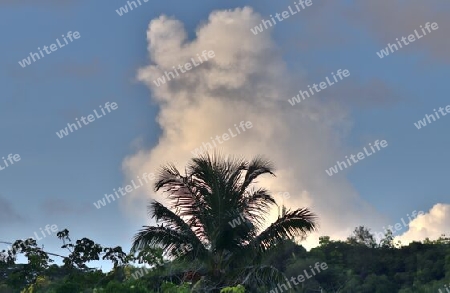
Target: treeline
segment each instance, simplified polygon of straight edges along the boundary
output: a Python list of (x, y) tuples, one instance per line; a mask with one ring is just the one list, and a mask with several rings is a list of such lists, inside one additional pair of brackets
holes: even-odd
[[(358, 227), (346, 241), (333, 241), (327, 236), (321, 237), (319, 246), (308, 251), (292, 240), (283, 240), (272, 248), (261, 261), (262, 265), (277, 268), (289, 280), (294, 278), (288, 287), (275, 283), (258, 286), (258, 292), (277, 293), (281, 292), (362, 293), (378, 293), (395, 292), (406, 293), (449, 292), (445, 289), (450, 286), (450, 238), (443, 236), (433, 241), (414, 242), (402, 247), (394, 242), (390, 231), (378, 244), (370, 231), (363, 227)], [(43, 251), (32, 241), (24, 243), (19, 240), (10, 249), (0, 252), (0, 293), (55, 293), (132, 292), (136, 293), (177, 292), (206, 292), (197, 288), (202, 281), (202, 265), (194, 260), (180, 258), (172, 261), (165, 259), (160, 249), (143, 250), (138, 253), (124, 253), (120, 247), (108, 248), (95, 243), (91, 239), (84, 238), (71, 243), (67, 229), (57, 234), (69, 252), (67, 256), (60, 256)], [(107, 273), (88, 267), (88, 262), (101, 259), (111, 261), (115, 267)], [(231, 283), (229, 288), (220, 288), (221, 292), (255, 292), (254, 288), (245, 290), (245, 286)], [(316, 263), (326, 263), (328, 268), (312, 275), (311, 271)], [(54, 265), (50, 256), (62, 257), (64, 265), (60, 266)], [(23, 255), (29, 259), (27, 264), (16, 264), (17, 255)], [(296, 277), (307, 274), (302, 282), (297, 281)]]

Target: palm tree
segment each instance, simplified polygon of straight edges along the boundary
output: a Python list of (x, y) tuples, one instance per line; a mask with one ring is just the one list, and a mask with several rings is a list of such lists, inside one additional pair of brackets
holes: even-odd
[[(270, 162), (261, 157), (257, 157), (249, 161), (240, 158), (224, 157), (219, 154), (205, 154), (199, 157), (191, 159), (185, 170), (185, 175), (181, 175), (175, 166), (170, 163), (162, 167), (154, 186), (155, 191), (164, 190), (171, 205), (167, 207), (157, 201), (152, 201), (148, 207), (152, 218), (156, 218), (157, 226), (145, 226), (134, 237), (132, 248), (134, 252), (154, 247), (161, 247), (167, 256), (189, 260), (191, 264), (196, 262), (200, 264), (199, 272), (202, 278), (203, 289), (208, 283), (210, 289), (206, 292), (217, 292), (220, 287), (242, 284), (252, 291), (259, 286), (269, 286), (286, 281), (284, 275), (272, 267), (260, 265), (261, 259), (268, 250), (287, 238), (296, 237), (304, 237), (307, 233), (317, 230), (317, 217), (306, 208), (299, 209), (292, 211), (288, 210), (267, 228), (263, 230), (265, 220), (269, 213), (271, 205), (276, 205), (276, 202), (267, 189), (254, 187), (255, 180), (264, 173), (275, 176)], [(193, 249), (181, 257), (176, 251), (179, 246), (190, 244)], [(233, 220), (242, 219), (242, 223), (232, 226)]]

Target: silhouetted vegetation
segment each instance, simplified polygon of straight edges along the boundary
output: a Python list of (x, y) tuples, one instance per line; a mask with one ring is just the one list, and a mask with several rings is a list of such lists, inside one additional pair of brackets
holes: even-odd
[[(154, 200), (149, 206), (149, 211), (156, 220), (156, 226), (145, 226), (135, 236), (131, 252), (125, 253), (121, 247), (105, 247), (85, 237), (72, 243), (67, 229), (56, 233), (68, 254), (60, 255), (45, 251), (32, 239), (14, 242), (11, 248), (0, 253), (0, 293), (53, 293), (132, 292), (136, 293), (177, 292), (275, 292), (334, 292), (377, 293), (396, 292), (407, 293), (436, 292), (450, 284), (450, 238), (443, 237), (433, 241), (414, 242), (407, 246), (395, 245), (390, 230), (378, 243), (366, 227), (357, 227), (346, 241), (335, 241), (326, 236), (321, 237), (319, 246), (308, 251), (298, 243), (317, 227), (316, 216), (307, 209), (287, 210), (284, 206), (276, 221), (268, 226), (265, 222), (271, 206), (277, 205), (267, 189), (253, 187), (254, 180), (263, 174), (274, 175), (270, 162), (258, 157), (248, 162), (241, 159), (207, 155), (192, 159), (186, 168), (186, 174), (181, 174), (172, 164), (163, 167), (155, 184), (155, 191), (161, 190), (167, 192), (169, 208)], [(285, 291), (279, 290), (279, 285), (306, 272), (306, 277), (316, 263), (326, 263), (327, 268), (297, 284)], [(89, 263), (97, 260), (112, 261), (113, 269), (106, 273), (96, 268), (89, 267)], [(29, 261), (25, 264), (16, 264), (18, 255), (24, 255)], [(244, 220), (238, 225), (229, 225), (238, 217)], [(62, 259), (62, 265), (51, 264), (56, 257)]]

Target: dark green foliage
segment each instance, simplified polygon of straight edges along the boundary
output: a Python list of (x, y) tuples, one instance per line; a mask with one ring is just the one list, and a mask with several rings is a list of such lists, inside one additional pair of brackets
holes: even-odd
[[(335, 241), (326, 236), (320, 237), (319, 246), (307, 251), (295, 241), (301, 240), (310, 232), (316, 230), (316, 217), (307, 209), (288, 210), (283, 207), (277, 220), (265, 229), (264, 222), (271, 206), (276, 204), (269, 191), (252, 185), (257, 176), (274, 173), (270, 164), (260, 157), (248, 162), (244, 160), (205, 156), (191, 160), (183, 176), (172, 164), (163, 168), (155, 185), (155, 190), (165, 190), (169, 195), (170, 208), (154, 201), (150, 206), (150, 213), (158, 222), (157, 226), (145, 226), (135, 237), (132, 250), (128, 255), (119, 247), (104, 247), (87, 238), (83, 238), (72, 243), (67, 229), (57, 233), (68, 253), (67, 257), (47, 252), (37, 246), (33, 239), (11, 243), (13, 248), (0, 252), (0, 293), (161, 293), (216, 292), (227, 293), (231, 292), (240, 293), (269, 292), (292, 277), (296, 278), (317, 264), (325, 263), (327, 268), (298, 284), (293, 284), (289, 292), (354, 293), (423, 293), (444, 291), (444, 285), (450, 286), (450, 239), (444, 236), (434, 241), (415, 242), (403, 247), (394, 243), (392, 232), (388, 231), (378, 243), (367, 228), (360, 226), (344, 241)], [(91, 261), (110, 260), (114, 267), (107, 273), (89, 267)], [(60, 257), (64, 261), (62, 266), (52, 265), (52, 257)], [(24, 264), (15, 264), (18, 255), (25, 256), (28, 261)], [(244, 220), (234, 227), (229, 224), (239, 216)], [(187, 245), (193, 249), (179, 250)], [(145, 268), (133, 266), (144, 264)]]
[[(322, 293), (336, 292), (345, 293), (383, 293), (387, 292), (418, 293), (438, 292), (446, 285), (450, 285), (450, 239), (443, 236), (435, 241), (414, 242), (405, 247), (389, 248), (381, 242), (374, 247), (353, 241), (334, 241), (325, 236), (321, 238), (320, 245), (308, 252), (301, 246), (290, 240), (283, 240), (268, 250), (261, 262), (261, 267), (267, 266), (276, 268), (289, 278), (298, 275), (316, 262), (327, 262), (328, 268), (311, 279), (304, 282), (302, 286), (294, 286), (294, 292), (318, 292), (322, 288)], [(128, 255), (126, 264), (119, 262), (111, 272), (106, 273), (96, 270), (73, 267), (51, 265), (42, 267), (46, 258), (42, 253), (29, 254), (41, 259), (30, 258), (34, 263), (24, 264), (8, 264), (4, 261), (0, 261), (0, 293), (58, 293), (131, 292), (135, 293), (178, 292), (206, 292), (201, 290), (191, 291), (195, 284), (187, 282), (183, 283), (184, 272), (200, 265), (202, 262), (181, 259), (170, 262), (162, 262), (162, 250), (144, 250), (134, 258)], [(152, 264), (152, 268), (136, 280), (131, 275), (142, 269), (132, 267), (129, 262), (136, 263), (138, 259), (143, 263)], [(254, 284), (245, 286), (246, 292), (270, 292), (274, 285)], [(196, 286), (206, 288), (212, 285), (205, 280), (197, 282)], [(229, 290), (239, 292), (243, 289), (239, 286)], [(92, 247), (91, 242), (85, 241), (88, 247)]]
[(56, 288), (55, 293), (79, 293), (82, 289), (80, 284), (72, 283), (73, 282), (68, 282), (62, 284)]

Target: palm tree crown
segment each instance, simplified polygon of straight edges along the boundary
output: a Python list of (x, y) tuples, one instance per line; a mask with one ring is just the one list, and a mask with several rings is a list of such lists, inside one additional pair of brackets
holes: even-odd
[[(273, 168), (270, 162), (261, 157), (257, 157), (249, 161), (239, 158), (224, 157), (217, 154), (206, 154), (190, 160), (183, 176), (172, 163), (162, 167), (154, 186), (155, 192), (161, 190), (166, 192), (170, 205), (168, 208), (156, 200), (149, 205), (149, 213), (157, 222), (157, 226), (145, 226), (135, 235), (132, 250), (137, 251), (152, 247), (161, 247), (168, 256), (174, 258), (178, 257), (195, 261), (201, 264), (201, 274), (206, 282), (213, 284), (214, 289), (224, 285), (243, 284), (250, 287), (278, 282), (283, 278), (275, 268), (258, 265), (266, 251), (285, 239), (295, 237), (304, 237), (307, 233), (317, 230), (317, 217), (306, 208), (285, 211), (275, 222), (264, 230), (264, 223), (272, 205), (277, 205), (267, 189), (254, 187), (255, 179), (264, 174), (274, 175)], [(179, 246), (190, 244), (193, 249), (183, 256), (176, 253)]]

